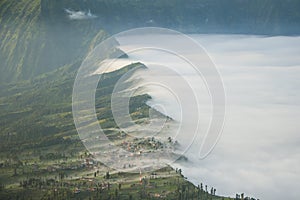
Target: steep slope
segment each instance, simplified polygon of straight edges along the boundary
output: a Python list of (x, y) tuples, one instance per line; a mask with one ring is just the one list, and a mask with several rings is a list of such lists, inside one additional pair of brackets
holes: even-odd
[[(104, 31), (100, 31), (99, 27), (93, 26), (93, 22), (88, 20), (84, 21), (72, 21), (68, 19), (66, 14), (59, 19), (54, 16), (48, 15), (46, 19), (42, 14), (41, 0), (30, 1), (26, 0), (3, 0), (0, 4), (0, 22), (1, 26), (0, 33), (0, 82), (6, 82), (15, 81), (21, 79), (28, 79), (42, 73), (49, 72), (67, 64), (73, 63), (77, 59), (81, 58), (86, 55), (87, 51), (91, 48), (90, 45), (93, 39), (100, 41), (108, 35)], [(56, 9), (63, 10), (61, 7)]]
[(44, 45), (42, 39), (44, 36), (43, 30), (38, 28), (40, 23), (40, 14), (40, 4), (38, 0), (32, 1), (13, 1), (5, 0), (0, 2), (0, 22), (1, 26), (0, 33), (0, 58), (1, 62), (0, 73), (0, 82), (7, 81), (11, 79), (15, 79), (28, 73), (23, 69), (23, 65), (34, 65), (37, 61), (37, 59), (42, 51), (38, 51), (33, 47), (43, 49)]
[[(1, 151), (4, 152), (15, 148), (19, 149), (22, 145), (34, 147), (36, 145), (40, 146), (47, 145), (51, 145), (54, 140), (59, 144), (62, 140), (63, 136), (77, 136), (71, 111), (72, 95), (72, 89), (76, 71), (81, 62), (77, 62), (72, 65), (68, 65), (58, 69), (53, 72), (41, 75), (29, 81), (24, 81), (7, 85), (3, 87), (0, 96), (0, 105), (1, 109), (0, 120), (1, 132), (0, 130), (1, 146)], [(139, 64), (137, 63), (125, 67), (116, 71), (104, 75), (101, 87), (99, 86), (96, 95), (96, 107), (99, 120), (106, 120), (100, 126), (111, 128), (116, 126), (113, 119), (110, 107), (110, 96), (115, 84), (123, 73)], [(145, 103), (149, 96), (145, 95), (136, 98), (134, 108), (132, 112), (140, 108), (140, 112), (148, 113), (145, 111), (149, 108)]]

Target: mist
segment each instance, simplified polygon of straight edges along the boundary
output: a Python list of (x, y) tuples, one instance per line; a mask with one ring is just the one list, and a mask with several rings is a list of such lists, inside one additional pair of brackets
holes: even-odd
[[(169, 55), (159, 52), (146, 50), (130, 53), (128, 62), (141, 61), (148, 67), (148, 71), (138, 72), (135, 76), (145, 82), (157, 82), (163, 80), (167, 86), (178, 89), (175, 93), (184, 98), (177, 102), (172, 94), (150, 86), (144, 90), (154, 98), (147, 104), (153, 106), (158, 105), (159, 110), (177, 121), (187, 117), (192, 121), (191, 115), (182, 115), (182, 111), (187, 109), (188, 113), (194, 109), (192, 102), (190, 107), (182, 107), (181, 102), (190, 102), (191, 96), (184, 95), (185, 89), (182, 82), (178, 78), (187, 77), (195, 86), (196, 94), (200, 99), (199, 111), (201, 115), (201, 128), (185, 155), (189, 158), (188, 162), (172, 163), (173, 167), (178, 167), (182, 169), (185, 176), (196, 185), (203, 183), (216, 188), (218, 194), (233, 196), (237, 193), (243, 193), (247, 196), (263, 199), (296, 199), (300, 194), (298, 189), (300, 177), (299, 169), (300, 163), (300, 138), (299, 134), (300, 106), (300, 78), (300, 37), (269, 37), (245, 35), (191, 35), (199, 44), (203, 46), (220, 71), (226, 91), (227, 100), (226, 111), (226, 123), (220, 140), (212, 152), (203, 160), (199, 159), (199, 147), (203, 139), (203, 135), (211, 117), (209, 96), (204, 83), (200, 80), (195, 81), (193, 75), (189, 73), (184, 63)], [(174, 135), (179, 142), (183, 143), (190, 140), (191, 134), (194, 130), (189, 130), (190, 125), (188, 119), (182, 124), (184, 134)], [(130, 38), (118, 38), (121, 48), (125, 49)], [(171, 68), (181, 70), (179, 77), (169, 72)], [(186, 53), (193, 54), (192, 50)], [(168, 71), (164, 74), (164, 68)]]

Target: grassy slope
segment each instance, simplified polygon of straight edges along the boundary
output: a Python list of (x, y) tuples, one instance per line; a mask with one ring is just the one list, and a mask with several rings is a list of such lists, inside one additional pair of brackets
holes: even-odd
[(40, 23), (40, 0), (35, 0), (31, 1), (25, 0), (15, 1), (17, 0), (4, 0), (0, 2), (0, 22), (1, 26), (0, 33), (0, 55), (1, 65), (0, 72), (1, 74), (0, 79), (5, 81), (7, 77), (11, 77), (13, 80), (24, 75), (22, 74), (27, 72), (23, 68), (24, 64), (30, 65), (34, 65), (40, 55), (38, 54), (43, 51), (36, 51), (33, 47), (40, 48), (41, 50), (44, 48), (44, 44), (42, 41), (45, 33), (42, 31), (44, 30), (39, 27)]
[[(155, 199), (158, 193), (168, 199), (173, 199), (187, 196), (191, 199), (196, 198), (198, 194), (203, 195), (203, 199), (219, 199), (219, 197), (210, 195), (196, 188), (177, 173), (170, 169), (164, 172), (158, 172), (159, 178), (149, 180), (150, 174), (145, 174), (148, 178), (144, 186), (139, 183), (139, 174), (119, 174), (112, 171), (112, 177), (108, 180), (103, 179), (105, 171), (109, 169), (99, 163), (98, 169), (80, 168), (76, 170), (64, 169), (48, 173), (47, 168), (51, 166), (80, 166), (81, 160), (89, 157), (79, 139), (74, 126), (71, 111), (71, 92), (75, 74), (80, 62), (76, 62), (72, 65), (65, 66), (55, 71), (38, 77), (32, 80), (6, 85), (0, 94), (0, 104), (2, 108), (0, 119), (1, 126), (0, 139), (0, 156), (1, 160), (0, 175), (0, 183), (5, 185), (5, 189), (0, 189), (0, 198), (13, 198), (22, 197), (26, 198), (33, 197), (39, 199), (48, 197), (58, 199), (74, 198), (87, 199), (91, 197), (106, 199), (116, 199), (116, 188), (118, 197), (122, 199), (133, 199), (150, 198)], [(100, 125), (110, 127), (114, 126), (109, 105), (110, 101), (110, 94), (116, 81), (128, 70), (141, 64), (133, 64), (122, 69), (104, 75), (104, 85), (97, 89), (96, 106), (99, 119), (105, 119), (105, 123)], [(112, 184), (110, 190), (106, 189), (96, 192), (87, 192), (90, 178), (96, 184), (107, 182)], [(136, 108), (142, 108), (139, 112), (147, 113), (148, 106), (144, 104), (148, 96), (141, 96), (133, 100)], [(49, 187), (41, 183), (43, 190), (38, 189), (39, 181), (56, 179), (57, 194)], [(23, 188), (19, 186), (19, 182), (37, 177), (36, 184)], [(68, 178), (62, 180), (58, 179), (59, 173), (67, 174)], [(82, 192), (76, 196), (73, 192), (76, 187), (80, 187)], [(100, 170), (97, 178), (93, 178), (95, 170)], [(118, 190), (118, 183), (122, 183), (122, 189)], [(78, 179), (74, 177), (86, 177), (83, 179)], [(131, 111), (136, 112), (135, 108)], [(106, 105), (100, 107), (98, 105)]]
[[(60, 139), (64, 136), (76, 135), (71, 110), (71, 99), (73, 83), (75, 76), (76, 70), (79, 66), (80, 62), (63, 67), (53, 72), (38, 77), (30, 81), (25, 81), (14, 84), (10, 84), (5, 86), (0, 94), (0, 105), (2, 111), (0, 115), (0, 123), (2, 128), (0, 133), (1, 141), (1, 150), (4, 151), (9, 149), (20, 148), (19, 144), (36, 144), (48, 142), (52, 140)], [(130, 69), (134, 64), (125, 68), (104, 76), (104, 82), (108, 82), (106, 85), (97, 89), (97, 97), (96, 106), (98, 113), (99, 119), (106, 119), (106, 122), (112, 122), (115, 127), (110, 109), (110, 95), (113, 89), (114, 84), (121, 76), (125, 69)], [(137, 107), (142, 106), (141, 103), (135, 101)], [(144, 103), (143, 98), (139, 101)], [(103, 126), (109, 126), (104, 123)], [(100, 107), (97, 105), (105, 105)], [(57, 78), (52, 78), (52, 76)]]
[[(0, 196), (7, 199), (12, 198), (16, 199), (29, 198), (33, 196), (37, 199), (115, 199), (120, 199), (124, 200), (137, 199), (185, 199), (218, 200), (233, 200), (229, 198), (212, 195), (194, 186), (183, 178), (179, 173), (174, 171), (172, 168), (166, 167), (151, 174), (149, 173), (144, 173), (141, 175), (145, 178), (140, 182), (140, 174), (133, 174), (112, 172), (109, 179), (105, 178), (104, 173), (96, 173), (96, 177), (94, 177), (94, 173), (87, 173), (84, 178), (69, 178), (62, 180), (63, 186), (56, 185), (55, 181), (50, 183), (52, 185), (52, 189), (43, 186), (40, 190), (33, 189), (36, 187), (28, 187), (24, 189), (21, 187), (8, 189), (4, 191), (0, 191)], [(75, 188), (80, 188), (80, 193), (74, 194)], [(108, 189), (107, 183), (111, 184)], [(39, 183), (39, 178), (35, 180)]]

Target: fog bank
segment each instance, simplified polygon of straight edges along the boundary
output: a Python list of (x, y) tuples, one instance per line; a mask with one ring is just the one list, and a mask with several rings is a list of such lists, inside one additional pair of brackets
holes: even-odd
[[(199, 148), (211, 117), (211, 105), (209, 93), (204, 82), (188, 70), (188, 65), (172, 55), (157, 51), (145, 50), (129, 53), (129, 62), (140, 61), (148, 67), (148, 71), (135, 74), (135, 78), (139, 78), (145, 83), (153, 83), (162, 82), (173, 90), (165, 91), (160, 87), (148, 86), (145, 91), (154, 98), (147, 104), (157, 107), (162, 112), (179, 122), (186, 119), (182, 126), (184, 134), (174, 136), (179, 142), (188, 144), (193, 135), (193, 131), (189, 131), (190, 120), (193, 124), (193, 114), (182, 115), (182, 111), (192, 112), (195, 108), (195, 103), (187, 103), (194, 98), (199, 99), (198, 106), (201, 126), (191, 146), (185, 154), (190, 161), (183, 163), (174, 163), (173, 166), (182, 168), (185, 176), (196, 185), (202, 182), (217, 189), (217, 194), (233, 196), (237, 193), (244, 193), (248, 196), (263, 199), (297, 199), (300, 194), (298, 190), (300, 177), (300, 137), (299, 133), (300, 127), (299, 123), (300, 119), (300, 59), (299, 55), (300, 49), (300, 37), (268, 37), (236, 35), (190, 35), (204, 47), (220, 71), (226, 91), (227, 100), (226, 111), (226, 122), (222, 136), (215, 149), (203, 160), (199, 160)], [(126, 44), (130, 43), (130, 38), (118, 38), (122, 48), (126, 50)], [(188, 92), (183, 85), (188, 83), (193, 92)], [(191, 48), (186, 54), (194, 54)], [(178, 99), (174, 93), (183, 98)], [(180, 71), (179, 75), (174, 73)]]

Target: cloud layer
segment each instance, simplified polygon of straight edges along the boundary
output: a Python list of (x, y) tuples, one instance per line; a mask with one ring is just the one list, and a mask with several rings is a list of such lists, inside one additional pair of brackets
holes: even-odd
[[(219, 193), (231, 195), (235, 192), (244, 192), (248, 195), (263, 199), (297, 199), (300, 194), (298, 190), (300, 177), (300, 170), (296, 167), (300, 165), (300, 127), (299, 123), (300, 117), (300, 78), (300, 59), (298, 55), (300, 51), (300, 37), (265, 37), (243, 36), (204, 36), (194, 35), (195, 39), (203, 45), (219, 67), (226, 88), (227, 100), (227, 120), (222, 137), (215, 150), (206, 160), (200, 161), (194, 158), (192, 167), (186, 166), (184, 172), (196, 183), (202, 181), (219, 188)], [(197, 148), (188, 152), (192, 155)]]
[[(234, 196), (236, 192), (262, 199), (297, 199), (300, 194), (299, 189), (300, 172), (299, 168), (300, 164), (300, 123), (300, 91), (300, 59), (299, 55), (300, 49), (300, 37), (268, 37), (233, 35), (190, 35), (205, 48), (218, 67), (222, 76), (226, 90), (227, 100), (227, 119), (222, 137), (215, 149), (207, 159), (198, 160), (199, 147), (203, 138), (199, 136), (186, 155), (190, 158), (188, 163), (178, 163), (173, 166), (182, 167), (184, 175), (195, 184), (204, 183), (216, 187), (218, 194)], [(142, 61), (147, 65), (181, 65), (178, 61), (170, 59), (166, 56), (145, 51), (133, 53), (129, 55), (136, 60)], [(161, 105), (168, 101), (168, 96), (158, 91), (152, 90), (151, 94), (155, 102)], [(172, 104), (165, 103), (171, 115), (176, 116), (177, 107), (171, 108)], [(120, 43), (126, 43), (126, 38), (119, 38)], [(152, 76), (154, 81), (156, 77), (152, 75), (146, 77), (150, 82)], [(190, 136), (187, 129), (186, 138)], [(192, 50), (186, 53), (193, 54)]]

